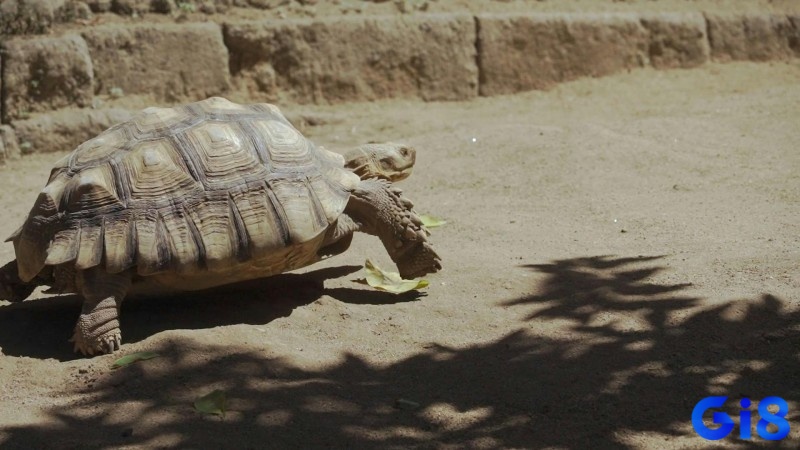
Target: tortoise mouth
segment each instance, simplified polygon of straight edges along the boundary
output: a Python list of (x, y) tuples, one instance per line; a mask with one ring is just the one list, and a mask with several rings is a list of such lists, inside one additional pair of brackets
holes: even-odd
[(407, 178), (411, 175), (414, 166), (409, 166), (404, 168), (398, 168), (397, 170), (387, 173), (383, 174), (384, 178), (392, 182), (395, 182), (403, 180)]

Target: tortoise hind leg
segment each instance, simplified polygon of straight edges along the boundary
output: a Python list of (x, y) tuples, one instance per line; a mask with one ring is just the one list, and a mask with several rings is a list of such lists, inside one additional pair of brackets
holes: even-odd
[(12, 302), (20, 302), (26, 299), (38, 285), (35, 281), (36, 279), (26, 283), (19, 278), (17, 260), (13, 260), (0, 268), (0, 300), (6, 300)]
[(362, 180), (353, 192), (344, 212), (360, 224), (359, 230), (379, 237), (398, 268), (401, 276), (405, 278), (413, 278), (441, 270), (440, 259), (426, 238), (429, 234), (412, 208), (412, 203), (402, 196), (402, 192), (385, 180), (375, 179)]
[(71, 342), (74, 342), (74, 349), (85, 355), (92, 355), (96, 353), (111, 353), (119, 349), (121, 344), (121, 333), (119, 327), (119, 314), (121, 304), (131, 285), (131, 274), (127, 272), (116, 274), (109, 274), (101, 267), (95, 267), (81, 271), (77, 275), (77, 283), (84, 300), (81, 314), (78, 319)]

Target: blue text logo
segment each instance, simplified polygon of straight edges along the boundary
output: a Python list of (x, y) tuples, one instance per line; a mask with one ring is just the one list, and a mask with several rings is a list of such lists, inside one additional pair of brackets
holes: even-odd
[[(760, 418), (756, 425), (757, 434), (763, 439), (776, 441), (784, 438), (790, 433), (790, 424), (785, 418), (788, 412), (788, 403), (780, 397), (771, 396), (760, 400), (758, 407), (758, 414)], [(694, 407), (692, 414), (692, 426), (699, 435), (708, 440), (720, 440), (729, 435), (735, 426), (733, 419), (725, 412), (713, 412), (713, 423), (721, 426), (714, 428), (708, 428), (703, 422), (703, 416), (709, 409), (722, 407), (727, 400), (726, 396), (711, 396), (703, 399)], [(743, 409), (739, 414), (739, 435), (741, 439), (751, 439), (752, 423), (751, 411), (745, 409), (751, 406), (750, 399), (744, 398), (740, 401), (740, 405)], [(777, 426), (777, 431), (771, 433), (766, 427), (771, 424)], [(768, 410), (768, 406), (778, 406), (778, 411), (773, 413)]]

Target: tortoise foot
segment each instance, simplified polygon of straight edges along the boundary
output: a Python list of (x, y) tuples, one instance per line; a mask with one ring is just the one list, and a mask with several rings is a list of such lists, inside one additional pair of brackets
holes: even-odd
[(77, 326), (73, 336), (69, 341), (73, 342), (74, 346), (73, 350), (84, 355), (107, 354), (113, 353), (121, 348), (121, 333), (119, 329), (113, 330), (99, 337), (84, 336)]

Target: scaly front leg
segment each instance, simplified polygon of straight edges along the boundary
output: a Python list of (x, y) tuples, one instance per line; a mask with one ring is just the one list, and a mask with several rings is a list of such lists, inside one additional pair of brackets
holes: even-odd
[(435, 272), (441, 269), (440, 259), (428, 240), (428, 232), (413, 209), (412, 203), (402, 195), (401, 191), (386, 181), (377, 179), (369, 179), (361, 182), (353, 192), (344, 212), (360, 224), (359, 230), (379, 237), (383, 243), (390, 256), (397, 266), (401, 276), (405, 278), (412, 278)]

